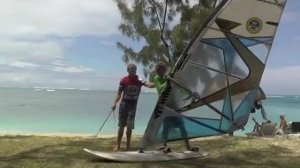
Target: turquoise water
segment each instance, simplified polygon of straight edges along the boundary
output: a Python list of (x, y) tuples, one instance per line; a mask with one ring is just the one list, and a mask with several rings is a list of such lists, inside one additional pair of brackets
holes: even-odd
[[(111, 103), (115, 96), (116, 92), (110, 91), (69, 90), (63, 90), (29, 89), (0, 88), (0, 132), (19, 133), (19, 132), (30, 133), (60, 133), (89, 134), (93, 135), (97, 132), (110, 111)], [(300, 114), (298, 111), (300, 108), (300, 96), (270, 96), (264, 103), (269, 119), (275, 122), (279, 123), (279, 114), (284, 113), (289, 121), (300, 121)], [(138, 105), (136, 120), (136, 127), (133, 134), (143, 134), (144, 131), (154, 107), (157, 99), (157, 93), (141, 93)], [(117, 121), (111, 116), (101, 131), (100, 135), (112, 135), (116, 134), (117, 128)], [(250, 119), (249, 121), (244, 131), (239, 131), (235, 133), (241, 135), (253, 129), (253, 123)], [(250, 116), (254, 116), (258, 121), (262, 121), (260, 113), (258, 112)]]
[[(0, 88), (0, 116), (0, 131), (14, 133), (14, 132), (45, 133), (64, 133), (87, 134), (95, 134), (99, 129), (101, 125), (109, 113), (112, 102), (115, 97), (116, 92), (108, 91), (69, 90), (59, 90), (51, 91), (44, 89), (39, 90), (31, 89)], [(138, 111), (136, 118), (136, 127), (135, 132), (139, 134), (144, 133), (145, 126), (151, 113), (157, 97), (156, 93), (142, 93), (140, 96)], [(116, 133), (117, 127), (117, 121), (111, 116), (103, 128), (101, 134), (111, 135)]]

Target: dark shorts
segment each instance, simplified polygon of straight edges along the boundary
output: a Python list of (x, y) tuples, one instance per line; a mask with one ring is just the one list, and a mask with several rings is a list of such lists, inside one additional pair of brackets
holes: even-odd
[(169, 134), (170, 130), (175, 128), (179, 128), (182, 137), (187, 137), (187, 133), (185, 128), (183, 119), (178, 117), (172, 116), (164, 118), (163, 123), (163, 128), (162, 135), (163, 139), (168, 139)]
[(169, 117), (164, 118), (163, 123), (164, 127), (169, 128), (167, 129), (173, 128), (177, 128), (184, 127), (184, 123), (182, 119), (178, 117), (171, 116)]
[(120, 127), (131, 126), (132, 129), (134, 129), (134, 125), (135, 117), (136, 112), (137, 102), (131, 102), (121, 101), (119, 108), (119, 122), (118, 126)]

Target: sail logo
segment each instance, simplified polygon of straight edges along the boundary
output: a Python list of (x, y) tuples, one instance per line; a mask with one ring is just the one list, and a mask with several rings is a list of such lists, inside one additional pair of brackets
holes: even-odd
[(248, 32), (252, 34), (256, 34), (260, 32), (262, 29), (262, 20), (258, 18), (254, 17), (253, 17), (249, 19), (248, 20), (246, 24), (246, 28)]

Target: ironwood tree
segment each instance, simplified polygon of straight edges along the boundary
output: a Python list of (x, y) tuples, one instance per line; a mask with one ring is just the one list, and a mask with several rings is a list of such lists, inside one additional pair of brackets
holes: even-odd
[(135, 62), (138, 64), (142, 64), (145, 77), (149, 77), (155, 65), (159, 62), (163, 62), (169, 66), (170, 68), (173, 67), (176, 61), (189, 42), (195, 32), (208, 15), (215, 7), (218, 0), (195, 0), (190, 2), (189, 0), (134, 0), (130, 1), (122, 0), (115, 0), (122, 17), (122, 21), (119, 26), (119, 29), (125, 37), (126, 36), (132, 40), (141, 43), (142, 47), (139, 49), (133, 49), (133, 47), (121, 42), (117, 42), (117, 47), (123, 51), (123, 55), (122, 58), (125, 63), (131, 62)]

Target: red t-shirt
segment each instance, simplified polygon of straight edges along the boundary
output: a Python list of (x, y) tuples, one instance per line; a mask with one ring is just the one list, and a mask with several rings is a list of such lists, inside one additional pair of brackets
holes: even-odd
[(121, 93), (123, 92), (123, 95), (122, 100), (136, 101), (138, 100), (141, 89), (144, 83), (140, 80), (139, 80), (137, 75), (134, 77), (130, 77), (129, 75), (121, 79), (118, 92)]

